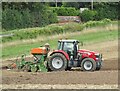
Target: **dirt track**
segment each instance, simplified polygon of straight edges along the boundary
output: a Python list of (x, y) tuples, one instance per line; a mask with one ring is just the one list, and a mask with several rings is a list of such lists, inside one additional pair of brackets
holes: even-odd
[[(118, 48), (117, 41), (109, 41), (107, 42), (99, 43), (95, 45), (91, 44), (91, 46), (84, 45), (86, 46), (82, 47), (84, 48), (100, 52), (101, 53), (102, 53), (105, 60), (104, 60), (102, 69), (100, 71), (90, 72), (81, 72), (79, 68), (71, 70), (71, 71), (56, 72), (38, 73), (34, 73), (18, 72), (13, 70), (7, 71), (9, 70), (2, 70), (2, 83), (5, 84), (14, 84), (18, 85), (23, 84), (47, 84), (52, 85), (59, 84), (63, 85), (76, 84), (81, 84), (101, 85), (117, 85), (118, 83), (118, 52)], [(5, 61), (4, 60), (3, 65), (5, 65), (11, 62)], [(114, 86), (113, 88), (115, 88)]]

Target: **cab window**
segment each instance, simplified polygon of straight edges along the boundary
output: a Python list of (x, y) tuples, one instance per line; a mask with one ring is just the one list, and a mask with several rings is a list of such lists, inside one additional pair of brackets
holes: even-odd
[(67, 50), (72, 51), (73, 51), (73, 47), (74, 49), (73, 45), (74, 46), (72, 42), (71, 43), (65, 42), (64, 41), (64, 45), (63, 50), (65, 51), (69, 51)]
[(62, 42), (58, 42), (58, 50), (62, 50), (62, 45), (63, 43)]

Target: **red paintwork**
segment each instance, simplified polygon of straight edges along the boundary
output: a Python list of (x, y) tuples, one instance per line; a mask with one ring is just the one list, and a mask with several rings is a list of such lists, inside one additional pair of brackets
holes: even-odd
[(65, 52), (62, 50), (54, 50), (50, 55), (50, 56), (55, 53), (61, 53), (65, 56), (67, 60), (70, 60), (69, 55)]
[[(82, 54), (82, 59), (87, 58), (91, 58), (95, 60), (96, 61), (97, 61), (95, 55), (96, 54), (98, 53), (96, 52), (83, 49), (79, 49), (81, 50), (77, 50), (79, 51), (77, 52)], [(65, 54), (65, 56), (69, 62), (70, 59), (68, 54), (62, 50), (54, 50), (50, 55), (50, 56), (55, 53), (62, 53), (64, 56)]]
[(95, 55), (97, 52), (87, 50), (83, 49), (77, 51), (82, 54), (82, 59), (87, 58), (85, 57), (89, 58), (93, 58), (96, 62), (97, 61)]

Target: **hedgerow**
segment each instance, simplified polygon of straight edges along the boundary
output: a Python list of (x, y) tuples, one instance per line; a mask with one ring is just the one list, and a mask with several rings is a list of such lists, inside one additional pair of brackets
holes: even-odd
[(90, 21), (83, 24), (81, 23), (68, 23), (63, 25), (57, 24), (47, 25), (49, 26), (43, 27), (30, 28), (22, 29), (13, 30), (10, 32), (8, 32), (14, 34), (14, 36), (7, 37), (3, 37), (2, 40), (2, 42), (5, 42), (17, 40), (30, 39), (34, 39), (40, 36), (47, 36), (51, 35), (60, 34), (68, 32), (72, 32), (81, 31), (86, 27), (90, 27), (101, 26), (111, 23), (111, 20), (109, 19), (103, 19), (105, 20), (97, 21)]

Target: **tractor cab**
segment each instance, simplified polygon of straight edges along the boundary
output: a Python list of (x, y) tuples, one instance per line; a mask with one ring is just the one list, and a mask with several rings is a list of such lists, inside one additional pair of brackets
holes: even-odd
[(58, 43), (58, 50), (62, 50), (68, 54), (70, 58), (72, 55), (74, 59), (75, 58), (77, 57), (77, 52), (79, 48), (78, 49), (78, 45), (79, 41), (77, 40), (59, 40)]

